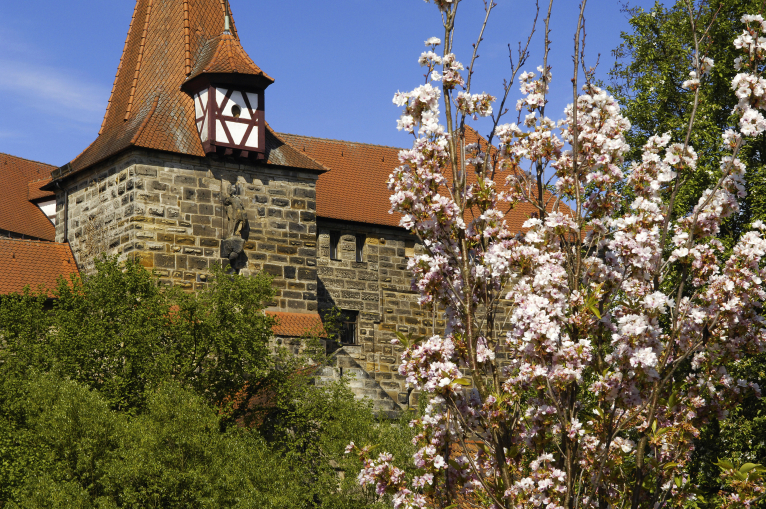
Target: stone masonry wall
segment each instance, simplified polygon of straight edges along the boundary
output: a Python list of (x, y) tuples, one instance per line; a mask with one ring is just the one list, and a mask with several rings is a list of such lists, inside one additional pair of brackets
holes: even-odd
[[(406, 408), (408, 395), (404, 377), (397, 373), (402, 349), (391, 344), (396, 335), (396, 331), (420, 337), (432, 333), (434, 325), (432, 311), (418, 304), (418, 295), (411, 290), (411, 272), (407, 270), (408, 258), (421, 251), (421, 246), (415, 242), (416, 238), (402, 229), (333, 221), (320, 219), (318, 225), (319, 255), (318, 259), (319, 311), (334, 307), (349, 311), (358, 311), (358, 347), (357, 361), (395, 401)], [(330, 259), (330, 231), (340, 232), (340, 238), (337, 261)], [(362, 262), (356, 262), (356, 237), (360, 234), (366, 236)], [(441, 319), (435, 326), (444, 328)]]
[[(82, 272), (93, 271), (94, 259), (103, 253), (137, 260), (156, 273), (163, 283), (191, 290), (202, 288), (212, 264), (226, 261), (221, 258), (221, 242), (229, 232), (222, 204), (223, 192), (234, 189), (245, 207), (249, 225), (243, 230), (244, 250), (234, 267), (245, 276), (263, 271), (274, 276), (277, 295), (270, 305), (271, 310), (298, 313), (313, 313), (333, 308), (358, 312), (357, 345), (339, 350), (345, 357), (337, 359), (341, 368), (352, 366), (368, 373), (359, 382), (362, 397), (374, 393), (378, 408), (388, 411), (386, 397), (380, 396), (378, 387), (402, 408), (417, 405), (417, 394), (408, 392), (404, 378), (397, 373), (402, 349), (391, 344), (397, 332), (422, 337), (443, 331), (445, 321), (429, 307), (419, 305), (417, 293), (411, 290), (412, 273), (407, 270), (408, 259), (423, 250), (414, 237), (402, 229), (316, 218), (316, 173), (209, 158), (201, 159), (133, 150), (100, 165), (68, 184), (57, 195), (56, 241), (69, 242)], [(339, 232), (338, 259), (330, 259), (330, 232)], [(365, 235), (362, 261), (356, 262), (356, 235)]]
[(246, 249), (234, 265), (242, 274), (252, 274), (263, 271), (274, 276), (278, 293), (271, 309), (295, 312), (317, 312), (317, 299), (315, 189), (316, 173), (208, 158), (204, 159), (134, 150), (106, 162), (91, 170), (57, 194), (57, 242), (69, 241), (79, 266), (86, 273), (94, 268), (93, 262), (101, 253), (139, 260), (142, 265), (155, 271), (163, 282), (191, 290), (203, 286), (212, 263), (221, 263), (221, 240), (226, 238), (228, 230), (222, 204), (223, 192), (236, 192), (245, 207), (249, 225), (242, 233)]
[[(402, 348), (390, 344), (398, 332), (420, 338), (443, 333), (445, 325), (443, 313), (434, 313), (432, 306), (423, 306), (418, 303), (418, 294), (411, 290), (412, 272), (407, 270), (408, 258), (422, 252), (422, 246), (406, 230), (320, 219), (318, 223), (319, 256), (318, 261), (319, 306), (320, 311), (334, 307), (349, 311), (358, 311), (358, 344), (353, 350), (355, 361), (403, 408), (417, 405), (417, 392), (408, 395), (404, 377), (398, 374)], [(340, 232), (340, 238), (337, 261), (330, 259), (330, 231)], [(356, 262), (356, 237), (360, 234), (366, 236), (362, 262)], [(510, 304), (501, 300), (498, 311), (498, 317), (510, 316)], [(505, 319), (496, 324), (498, 337), (502, 337), (511, 325)], [(506, 363), (506, 354), (501, 350), (496, 354), (501, 366)], [(463, 369), (464, 374), (470, 378), (470, 370)]]

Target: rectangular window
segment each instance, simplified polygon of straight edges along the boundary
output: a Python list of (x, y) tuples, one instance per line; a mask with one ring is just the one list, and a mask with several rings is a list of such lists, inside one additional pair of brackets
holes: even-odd
[(356, 262), (364, 262), (364, 247), (366, 240), (366, 235), (356, 235)]
[(340, 260), (339, 252), (340, 236), (340, 232), (336, 231), (330, 231), (330, 259), (335, 260)]
[(342, 344), (358, 344), (358, 311), (344, 311), (343, 314), (340, 335), (340, 340)]

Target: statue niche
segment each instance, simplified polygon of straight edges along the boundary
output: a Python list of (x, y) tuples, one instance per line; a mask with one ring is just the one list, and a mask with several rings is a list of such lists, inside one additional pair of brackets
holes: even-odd
[(221, 257), (229, 260), (229, 266), (237, 272), (246, 262), (243, 258), (244, 245), (243, 232), (247, 230), (248, 223), (246, 210), (239, 197), (232, 193), (224, 198), (223, 203), (226, 219), (227, 237), (221, 242)]

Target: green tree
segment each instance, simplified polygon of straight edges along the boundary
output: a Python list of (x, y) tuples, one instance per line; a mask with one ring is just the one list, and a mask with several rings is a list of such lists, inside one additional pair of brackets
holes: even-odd
[[(370, 400), (356, 400), (346, 381), (317, 386), (309, 376), (292, 376), (280, 383), (279, 390), (275, 391), (258, 429), (291, 464), (299, 465), (307, 484), (306, 489), (310, 491), (318, 506), (338, 508), (369, 507), (384, 500), (373, 489), (360, 487), (357, 478), (361, 464), (356, 454), (345, 454), (346, 448), (351, 441), (361, 444), (374, 444), (387, 451), (399, 453), (401, 458), (411, 457), (414, 450), (411, 440), (413, 435), (408, 423), (412, 415), (404, 413), (397, 422), (376, 418)], [(402, 464), (403, 469), (413, 471), (412, 465)]]
[[(623, 108), (632, 125), (627, 141), (633, 150), (626, 159), (628, 163), (640, 159), (643, 146), (650, 135), (667, 132), (685, 132), (693, 109), (693, 93), (681, 87), (688, 78), (694, 51), (692, 31), (686, 0), (680, 0), (667, 7), (658, 1), (649, 11), (636, 7), (623, 9), (630, 18), (631, 32), (622, 34), (622, 44), (614, 51), (615, 63), (610, 73), (611, 83), (610, 90)], [(704, 0), (699, 2), (698, 33), (707, 30), (700, 49), (703, 55), (714, 59), (715, 65), (709, 77), (704, 80), (695, 119), (695, 129), (689, 142), (699, 154), (698, 171), (683, 185), (676, 203), (676, 215), (685, 214), (696, 204), (703, 190), (721, 175), (717, 163), (723, 153), (720, 144), (722, 131), (734, 127), (731, 114), (737, 100), (731, 89), (731, 81), (737, 72), (734, 66), (735, 55), (731, 45), (732, 34), (740, 32), (744, 25), (739, 21), (743, 14), (762, 12), (763, 0)], [(727, 221), (721, 239), (729, 245), (739, 237), (742, 227), (757, 219), (766, 219), (766, 175), (763, 170), (766, 160), (766, 136), (762, 136), (742, 150), (739, 157), (747, 164), (748, 197), (743, 201), (742, 213)]]
[(141, 409), (146, 391), (160, 383), (171, 379), (202, 394), (213, 403), (221, 403), (224, 398), (241, 389), (247, 379), (266, 375), (274, 365), (269, 346), (274, 320), (261, 311), (274, 294), (270, 278), (263, 276), (248, 278), (227, 275), (215, 269), (206, 288), (198, 293), (186, 293), (174, 288), (162, 288), (152, 274), (135, 263), (120, 263), (112, 259), (97, 261), (95, 274), (58, 282), (52, 312), (44, 311), (45, 298), (28, 293), (4, 297), (0, 303), (0, 325), (5, 343), (0, 353), (0, 380), (12, 382), (31, 369), (52, 373), (81, 382), (100, 392), (116, 410)]
[(302, 392), (285, 391), (284, 399), (291, 395), (290, 412), (280, 412), (280, 424), (273, 425), (270, 442), (256, 429), (236, 426), (220, 431), (220, 413), (199, 394), (170, 382), (149, 393), (144, 410), (138, 415), (117, 411), (98, 392), (76, 382), (51, 375), (38, 375), (26, 380), (26, 396), (23, 408), (25, 427), (18, 427), (14, 434), (17, 444), (13, 451), (17, 458), (34, 458), (25, 462), (26, 473), (1, 501), (10, 500), (8, 507), (21, 509), (44, 508), (287, 508), (330, 507), (340, 509), (359, 509), (385, 502), (371, 490), (359, 488), (355, 478), (361, 465), (356, 457), (343, 454), (345, 446), (351, 440), (373, 442), (407, 453), (409, 437), (406, 425), (376, 420), (368, 404), (356, 401), (343, 383), (322, 389), (301, 384)]
[(217, 412), (199, 395), (172, 383), (161, 386), (148, 396), (145, 411), (137, 416), (114, 410), (100, 394), (78, 383), (46, 375), (30, 379), (26, 410), (30, 446), (38, 450), (42, 460), (19, 488), (11, 507), (30, 508), (114, 507), (211, 508), (274, 508), (307, 506), (305, 490), (297, 490), (298, 473), (258, 435), (250, 430), (233, 428), (224, 433), (219, 432)]
[(165, 508), (374, 507), (385, 500), (355, 483), (360, 461), (343, 453), (350, 441), (380, 443), (388, 449), (409, 449), (411, 434), (406, 424), (377, 418), (368, 402), (355, 400), (346, 380), (324, 386), (315, 386), (312, 375), (322, 359), (317, 337), (303, 337), (304, 357), (275, 349), (271, 332), (275, 321), (262, 312), (274, 293), (267, 277), (245, 278), (215, 270), (206, 289), (194, 294), (160, 286), (152, 274), (135, 264), (102, 259), (93, 275), (59, 283), (52, 306), (44, 290), (0, 297), (0, 507), (29, 508), (90, 508), (161, 507)]
[[(611, 73), (611, 90), (633, 124), (627, 141), (633, 148), (627, 162), (641, 158), (641, 148), (650, 135), (668, 132), (684, 132), (693, 111), (693, 93), (683, 88), (682, 83), (688, 79), (694, 50), (692, 31), (686, 0), (667, 4), (657, 2), (649, 11), (636, 7), (623, 9), (630, 17), (631, 31), (622, 34), (622, 43), (614, 52), (616, 61)], [(689, 142), (700, 155), (697, 170), (680, 188), (674, 211), (675, 216), (685, 215), (697, 203), (702, 192), (721, 175), (717, 165), (722, 153), (720, 145), (721, 134), (733, 124), (730, 114), (737, 101), (731, 90), (731, 82), (736, 73), (731, 42), (732, 34), (742, 31), (741, 15), (764, 13), (764, 0), (704, 0), (695, 4), (699, 10), (697, 21), (700, 32), (708, 29), (700, 52), (716, 61), (709, 77), (703, 80), (695, 121), (695, 130)], [(691, 467), (692, 472), (706, 489), (708, 495), (714, 495), (721, 486), (716, 458), (729, 458), (736, 464), (751, 462), (766, 464), (766, 403), (753, 396), (748, 396), (727, 419), (712, 421), (698, 441), (695, 463)], [(746, 178), (748, 197), (741, 202), (741, 213), (725, 221), (719, 239), (730, 248), (746, 226), (757, 220), (766, 220), (766, 136), (762, 136), (740, 153), (740, 158), (748, 167)], [(761, 355), (729, 367), (731, 377), (758, 381), (761, 387), (766, 387), (766, 356)]]

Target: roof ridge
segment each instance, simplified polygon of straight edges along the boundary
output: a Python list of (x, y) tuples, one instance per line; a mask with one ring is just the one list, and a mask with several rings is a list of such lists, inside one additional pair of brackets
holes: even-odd
[(359, 145), (363, 145), (373, 147), (386, 148), (400, 150), (407, 150), (406, 148), (377, 144), (362, 142), (358, 142), (347, 140), (334, 139), (295, 134), (287, 133), (275, 133), (281, 135), (292, 136), (316, 140)]
[(47, 180), (52, 180), (52, 177), (48, 176), (50, 177), (41, 178), (36, 180), (29, 181), (28, 184), (28, 185)]
[(39, 244), (52, 245), (69, 246), (69, 244), (60, 242), (50, 241), (31, 239), (7, 238), (0, 238), (0, 242), (16, 242), (35, 243)]
[(302, 156), (310, 160), (325, 170), (329, 171), (332, 169), (326, 166), (315, 158), (310, 156), (303, 151), (301, 151), (296, 147), (291, 144), (287, 141), (279, 137), (279, 133), (273, 130), (268, 122), (264, 121), (266, 128), (271, 131), (272, 135), (297, 152)]
[(191, 51), (190, 46), (191, 32), (190, 17), (189, 4), (188, 0), (183, 0), (184, 20), (184, 58), (185, 72), (186, 76), (189, 76), (191, 72)]
[(13, 155), (12, 154), (0, 152), (0, 155), (3, 155), (17, 159), (18, 159), (29, 162), (40, 164), (47, 166), (53, 167), (54, 169), (58, 167), (57, 166), (47, 163), (22, 157)]

